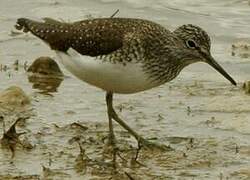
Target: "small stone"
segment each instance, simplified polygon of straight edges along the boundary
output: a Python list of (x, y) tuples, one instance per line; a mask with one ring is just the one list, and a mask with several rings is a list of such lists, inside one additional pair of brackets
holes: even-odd
[(243, 88), (246, 94), (250, 94), (250, 81), (246, 81), (245, 83), (244, 81)]
[(49, 57), (40, 57), (36, 59), (28, 69), (27, 71), (29, 72), (36, 73), (43, 75), (48, 75), (59, 76), (63, 76), (63, 74), (55, 60)]
[(237, 56), (244, 59), (247, 58), (249, 58), (250, 56), (250, 42), (240, 41), (238, 42), (237, 42), (233, 44), (232, 43), (232, 48), (231, 48), (232, 50), (231, 55), (233, 56)]
[(8, 88), (0, 93), (0, 105), (23, 106), (30, 104), (30, 100), (29, 98), (21, 88), (16, 86), (12, 86)]

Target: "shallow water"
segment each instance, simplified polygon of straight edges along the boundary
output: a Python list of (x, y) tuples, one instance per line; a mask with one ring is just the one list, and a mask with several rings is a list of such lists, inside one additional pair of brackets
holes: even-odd
[[(27, 75), (21, 66), (17, 72), (12, 66), (16, 59), (22, 65), (27, 61), (29, 65), (39, 56), (55, 56), (53, 52), (42, 42), (30, 35), (11, 35), (17, 17), (29, 17), (37, 19), (44, 17), (51, 17), (68, 21), (84, 19), (91, 17), (109, 17), (117, 8), (121, 11), (115, 16), (143, 18), (155, 21), (172, 30), (183, 24), (192, 23), (200, 26), (206, 30), (212, 39), (212, 54), (238, 83), (238, 87), (234, 87), (225, 79), (206, 64), (199, 63), (189, 66), (173, 81), (160, 87), (144, 92), (132, 95), (115, 95), (115, 103), (117, 108), (122, 109), (121, 116), (132, 127), (148, 138), (156, 138), (156, 142), (162, 142), (176, 149), (170, 152), (154, 152), (142, 151), (139, 159), (145, 166), (135, 167), (128, 165), (120, 167), (121, 179), (128, 179), (123, 172), (128, 172), (136, 179), (250, 179), (250, 108), (249, 97), (241, 88), (243, 82), (250, 79), (249, 71), (250, 67), (249, 58), (243, 59), (236, 56), (231, 56), (231, 45), (239, 41), (249, 41), (250, 17), (248, 0), (194, 0), (153, 1), (143, 0), (95, 0), (91, 1), (81, 0), (60, 0), (56, 1), (46, 0), (27, 0), (23, 1), (12, 0), (8, 1), (0, 1), (0, 64), (7, 65), (10, 69), (0, 72), (1, 91), (12, 85), (16, 85), (22, 88), (32, 99), (33, 116), (26, 123), (25, 127), (17, 127), (18, 131), (28, 132), (24, 135), (34, 146), (32, 150), (26, 151), (19, 147), (16, 152), (15, 158), (11, 160), (11, 153), (0, 148), (0, 179), (22, 176), (28, 179), (36, 179), (40, 178), (49, 179), (107, 179), (112, 177), (110, 167), (100, 171), (101, 165), (88, 167), (85, 173), (76, 171), (75, 160), (79, 153), (79, 147), (76, 142), (72, 143), (72, 137), (80, 136), (87, 154), (92, 159), (108, 160), (102, 157), (104, 143), (100, 139), (107, 135), (108, 125), (103, 91), (90, 86), (75, 78), (60, 65), (66, 77), (59, 87), (57, 92), (46, 94), (41, 93), (28, 82)], [(136, 148), (135, 140), (117, 125), (116, 127), (119, 143), (126, 148), (128, 143)], [(86, 131), (69, 125), (77, 121), (82, 125), (88, 127)], [(15, 115), (6, 116), (8, 126), (14, 121)], [(134, 153), (123, 152), (127, 159), (131, 159)], [(51, 170), (42, 169), (42, 165)], [(189, 139), (193, 139), (192, 144)], [(35, 175), (31, 177), (27, 175)]]

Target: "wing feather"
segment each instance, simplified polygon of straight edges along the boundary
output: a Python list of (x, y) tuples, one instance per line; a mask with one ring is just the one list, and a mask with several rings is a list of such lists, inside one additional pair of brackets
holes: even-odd
[(108, 54), (122, 47), (123, 43), (124, 32), (118, 28), (118, 25), (107, 20), (97, 21), (86, 20), (73, 23), (66, 23), (46, 18), (44, 22), (40, 22), (24, 18), (19, 18), (17, 22), (16, 28), (20, 30), (23, 29), (24, 32), (30, 32), (34, 35), (46, 42), (52, 49), (67, 52), (68, 48), (72, 48), (83, 55), (95, 56), (104, 55)]

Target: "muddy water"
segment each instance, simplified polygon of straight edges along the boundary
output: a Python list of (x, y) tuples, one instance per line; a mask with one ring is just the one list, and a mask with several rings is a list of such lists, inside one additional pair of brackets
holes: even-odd
[[(231, 56), (231, 45), (237, 42), (250, 40), (249, 28), (250, 8), (247, 0), (194, 0), (181, 1), (177, 0), (170, 1), (124, 0), (74, 0), (70, 1), (62, 0), (55, 1), (47, 0), (6, 1), (2, 0), (0, 4), (0, 64), (8, 66), (7, 71), (0, 71), (0, 91), (12, 85), (16, 85), (22, 88), (31, 98), (31, 104), (28, 110), (23, 111), (19, 109), (9, 112), (4, 112), (7, 128), (11, 125), (18, 116), (31, 116), (23, 126), (17, 126), (17, 131), (27, 133), (20, 138), (25, 139), (34, 147), (28, 151), (20, 146), (16, 149), (15, 157), (11, 159), (11, 152), (3, 148), (0, 149), (0, 179), (12, 179), (17, 177), (29, 179), (108, 179), (112, 177), (116, 179), (150, 179), (250, 179), (250, 110), (249, 95), (245, 94), (241, 88), (243, 82), (250, 79), (249, 71), (250, 67), (249, 58), (242, 59), (236, 56)], [(103, 91), (90, 86), (80, 81), (74, 77), (61, 66), (66, 78), (58, 87), (57, 92), (43, 93), (39, 90), (33, 89), (22, 66), (26, 62), (30, 65), (38, 56), (55, 56), (44, 43), (29, 35), (11, 33), (17, 18), (23, 16), (38, 19), (42, 17), (51, 17), (68, 21), (84, 19), (91, 17), (106, 17), (111, 15), (116, 9), (120, 9), (118, 17), (132, 17), (149, 19), (157, 22), (172, 30), (182, 24), (191, 23), (199, 25), (208, 31), (212, 39), (212, 54), (237, 81), (239, 86), (234, 88), (225, 79), (206, 64), (198, 63), (187, 68), (174, 81), (149, 91), (131, 95), (115, 95), (116, 108), (121, 109), (121, 117), (136, 130), (146, 137), (170, 146), (175, 150), (167, 152), (144, 150), (139, 153), (138, 164), (132, 161), (135, 155), (136, 141), (117, 125), (115, 127), (121, 149), (119, 161), (118, 173), (113, 173), (109, 163), (111, 159), (105, 148), (105, 139), (108, 127)], [(17, 59), (19, 63), (18, 71), (12, 66)], [(80, 153), (79, 143), (85, 152)], [(2, 134), (4, 128), (0, 127)]]

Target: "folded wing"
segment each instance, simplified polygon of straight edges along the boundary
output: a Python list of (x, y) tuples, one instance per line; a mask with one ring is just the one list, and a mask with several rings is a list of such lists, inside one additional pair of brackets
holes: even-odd
[(32, 20), (25, 18), (19, 18), (17, 22), (16, 28), (25, 32), (31, 32), (32, 34), (46, 42), (53, 50), (57, 50), (65, 52), (70, 48), (74, 49), (78, 52), (83, 55), (96, 56), (102, 55), (106, 55), (122, 47), (123, 43), (124, 32), (118, 26), (107, 19), (105, 20), (95, 20), (97, 21), (86, 20), (73, 23), (66, 23), (58, 21), (51, 19), (44, 19), (44, 22), (40, 22)]

